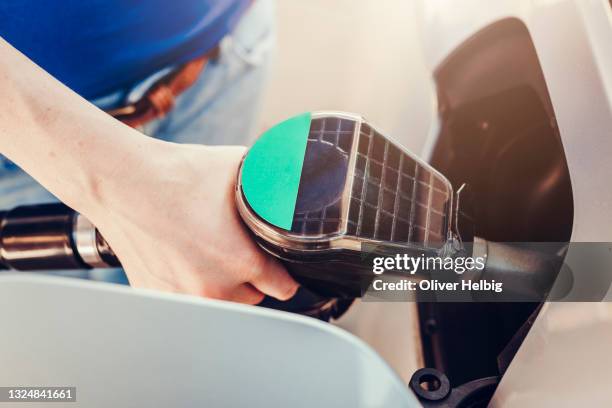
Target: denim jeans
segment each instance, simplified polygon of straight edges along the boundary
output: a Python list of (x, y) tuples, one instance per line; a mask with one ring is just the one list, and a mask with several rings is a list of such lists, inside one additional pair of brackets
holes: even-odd
[[(165, 117), (146, 124), (141, 130), (149, 136), (179, 143), (187, 143), (225, 145), (250, 144), (256, 136), (254, 126), (275, 45), (275, 34), (273, 0), (257, 0), (251, 5), (234, 30), (221, 41), (219, 57), (210, 61), (196, 82), (187, 90), (176, 98), (175, 107)], [(22, 205), (58, 201), (55, 197), (9, 160), (0, 155), (0, 210)], [(150, 83), (163, 72), (144, 79), (132, 88), (120, 90), (91, 102), (104, 110), (139, 98)], [(117, 271), (77, 271), (60, 273), (82, 277), (105, 280), (123, 280)]]

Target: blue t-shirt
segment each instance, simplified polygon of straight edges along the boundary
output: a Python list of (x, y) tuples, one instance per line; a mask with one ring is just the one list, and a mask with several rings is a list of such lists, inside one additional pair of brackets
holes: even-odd
[(102, 96), (130, 85), (165, 67), (185, 62), (210, 51), (234, 26), (251, 0), (64, 0), (58, 1), (36, 0), (0, 0), (0, 36), (22, 52), (48, 72), (84, 97), (89, 99)]

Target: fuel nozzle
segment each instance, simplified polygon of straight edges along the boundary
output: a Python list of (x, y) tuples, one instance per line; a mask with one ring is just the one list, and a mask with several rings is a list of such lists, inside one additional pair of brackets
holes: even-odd
[(451, 229), (453, 193), (451, 184), (444, 176), (397, 143), (385, 136), (361, 116), (335, 112), (316, 112), (299, 115), (279, 124), (262, 135), (245, 157), (239, 171), (236, 193), (237, 207), (244, 221), (264, 249), (283, 260), (297, 280), (318, 293), (330, 296), (349, 297), (360, 296), (364, 281), (371, 278), (371, 271), (362, 260), (363, 245), (396, 244), (415, 253), (439, 253), (452, 238)]
[[(416, 256), (460, 257), (479, 250), (487, 260), (484, 269), (456, 278), (465, 279), (469, 276), (474, 279), (495, 278), (507, 280), (513, 290), (539, 293), (548, 286), (556, 268), (555, 257), (539, 257), (538, 253), (513, 245), (488, 242), (474, 236), (469, 224), (473, 222), (465, 209), (470, 201), (463, 185), (455, 193), (448, 179), (428, 164), (385, 135), (359, 115), (335, 112), (315, 112), (299, 115), (281, 123), (264, 133), (243, 159), (237, 179), (236, 198), (239, 213), (261, 247), (282, 260), (295, 278), (306, 287), (323, 296), (346, 298), (361, 296), (373, 278), (372, 265), (364, 261), (364, 254), (377, 247), (401, 248), (401, 252)], [(420, 279), (421, 275), (407, 275), (408, 279)]]

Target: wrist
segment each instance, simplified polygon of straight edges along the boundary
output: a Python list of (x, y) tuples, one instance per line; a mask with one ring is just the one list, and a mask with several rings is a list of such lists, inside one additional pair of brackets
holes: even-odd
[[(146, 199), (146, 187), (152, 180), (160, 177), (160, 173), (166, 164), (163, 159), (165, 149), (170, 143), (163, 142), (146, 136), (126, 126), (121, 125), (121, 130), (115, 133), (110, 137), (104, 137), (106, 148), (97, 143), (91, 149), (102, 148), (95, 154), (85, 154), (76, 168), (83, 171), (81, 181), (83, 194), (76, 197), (74, 203), (67, 203), (92, 220), (96, 218), (110, 214), (119, 215), (126, 212), (126, 208), (133, 210)], [(103, 136), (95, 136), (100, 141)]]

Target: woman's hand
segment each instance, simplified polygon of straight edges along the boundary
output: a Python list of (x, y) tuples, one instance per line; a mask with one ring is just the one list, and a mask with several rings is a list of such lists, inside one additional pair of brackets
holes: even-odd
[(266, 294), (282, 300), (287, 299), (296, 291), (297, 285), (280, 264), (258, 248), (242, 225), (234, 205), (234, 186), (238, 165), (245, 149), (236, 147), (209, 147), (168, 143), (150, 138), (110, 117), (64, 86), (0, 39), (0, 87), (3, 93), (0, 103), (0, 152), (16, 163), (62, 201), (91, 220), (100, 230), (119, 258), (133, 286), (150, 288), (257, 304)]
[(105, 194), (99, 195), (100, 205), (90, 216), (119, 258), (133, 286), (157, 289), (253, 304), (260, 302), (265, 294), (283, 300), (290, 299), (298, 287), (278, 261), (263, 252), (255, 243), (244, 227), (235, 208), (235, 182), (239, 163), (245, 151), (243, 147), (211, 147), (160, 142), (152, 140), (152, 146), (140, 168), (117, 169), (118, 174), (132, 173), (117, 180), (103, 181)]

